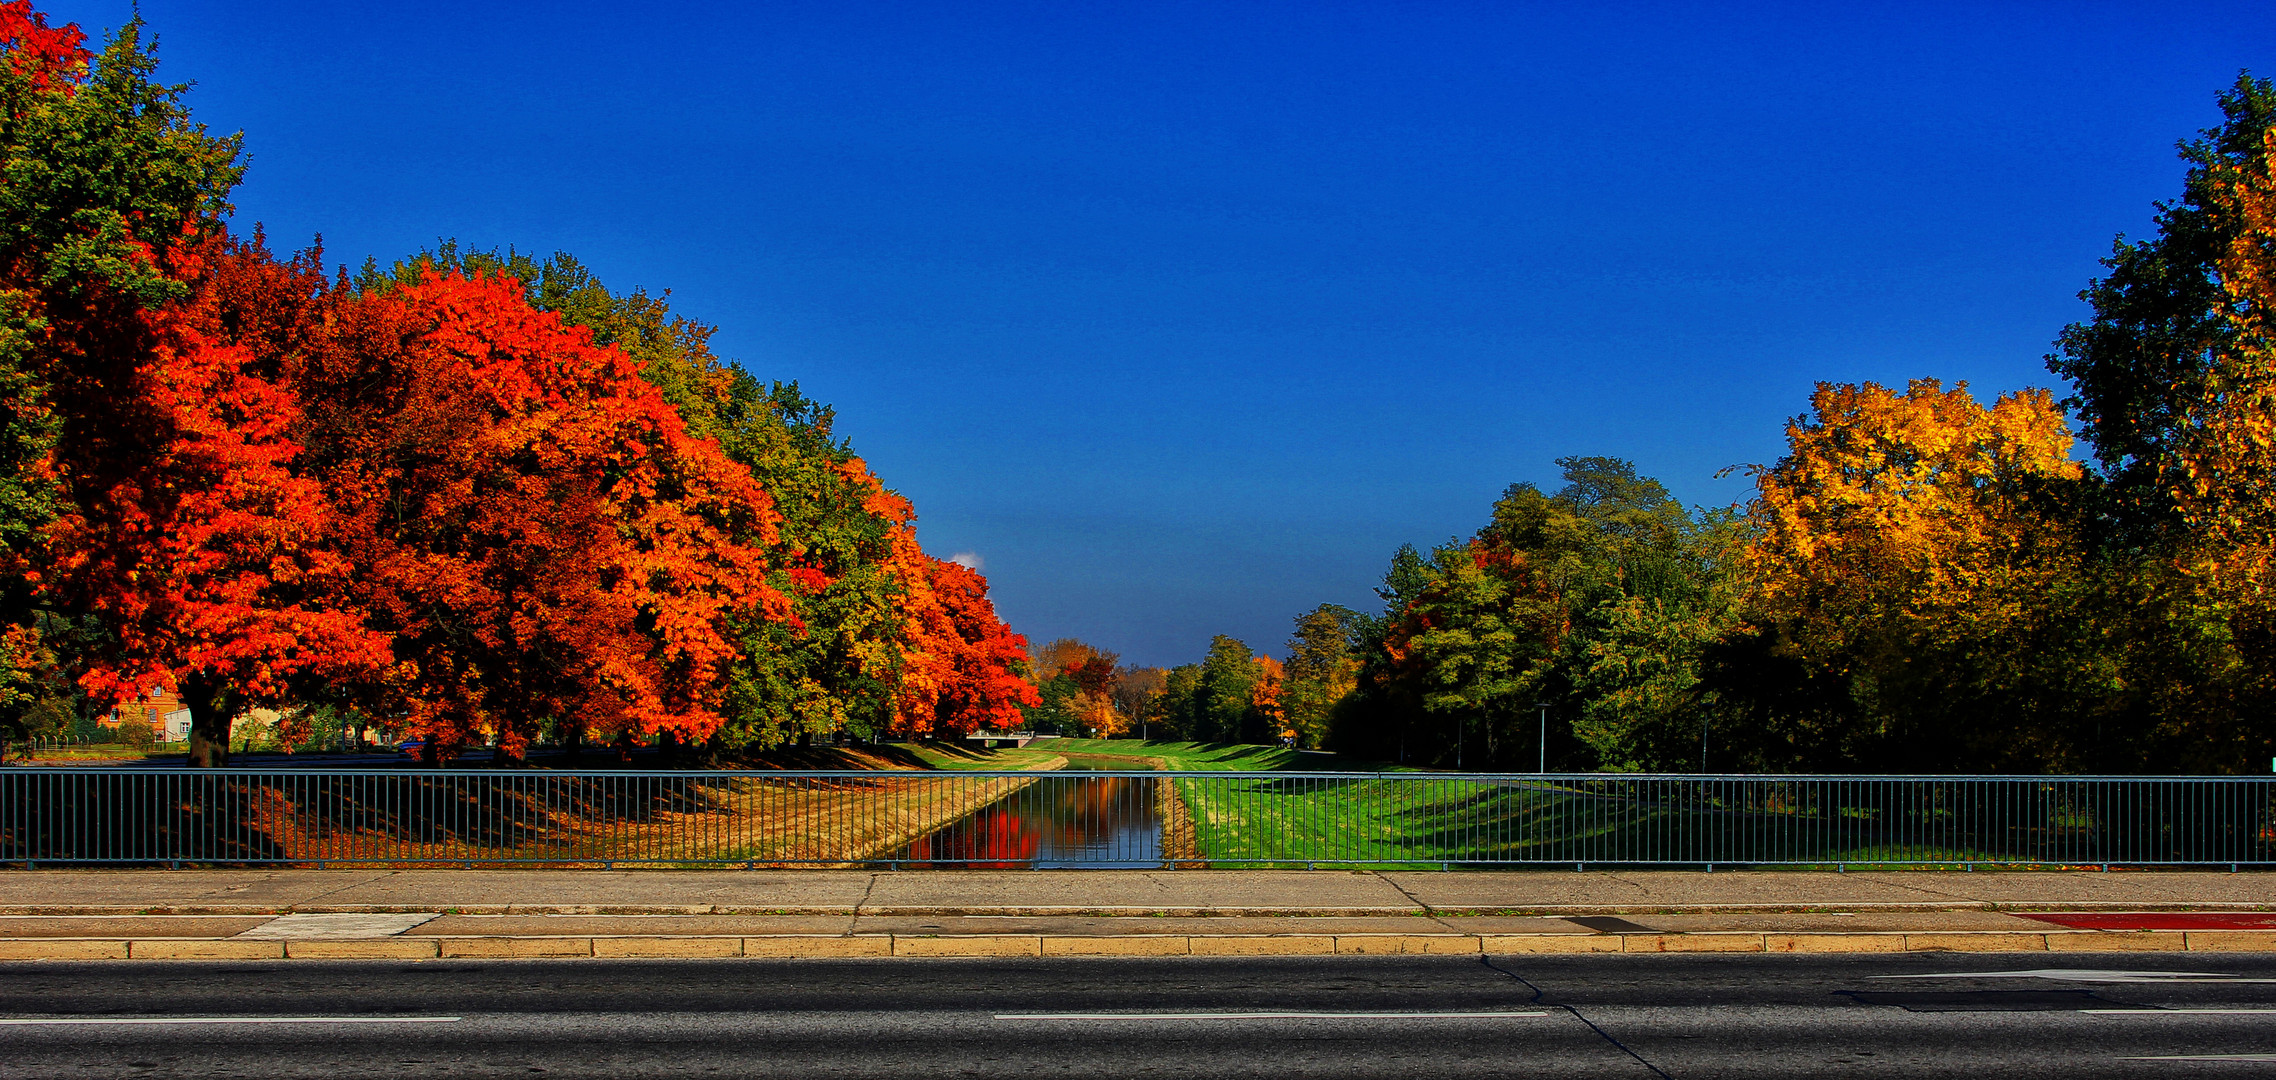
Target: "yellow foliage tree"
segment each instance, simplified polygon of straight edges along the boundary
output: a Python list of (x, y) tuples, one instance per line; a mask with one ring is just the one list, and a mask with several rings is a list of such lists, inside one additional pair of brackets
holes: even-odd
[(2229, 348), (2214, 351), (2202, 391), (2187, 398), (2179, 428), (2184, 434), (2170, 494), (2202, 547), (2194, 560), (2224, 597), (2253, 609), (2266, 606), (2272, 555), (2276, 555), (2276, 128), (2262, 134), (2262, 152), (2237, 163), (2210, 185), (2214, 208), (2230, 225), (2229, 244), (2218, 264), (2222, 288), (2222, 315), (2233, 332)]
[(1084, 693), (1068, 703), (1082, 725), (1100, 737), (1110, 737), (1124, 733), (1130, 727), (1130, 718), (1116, 708), (1113, 698), (1108, 695)]
[[(2064, 418), (2046, 390), (2004, 394), (1987, 410), (1960, 385), (1923, 379), (1900, 394), (1875, 384), (1818, 386), (1811, 412), (1788, 425), (1789, 455), (1758, 476), (1758, 497), (1750, 511), (1757, 536), (1742, 556), (1754, 618), (1774, 628), (1783, 650), (1819, 675), (1845, 681), (1856, 710), (1838, 735), (1852, 743), (1842, 754), (1918, 766), (1933, 762), (1988, 768), (2000, 758), (2044, 757), (2045, 747), (2025, 747), (2049, 718), (1992, 713), (2037, 710), (2044, 697), (2018, 691), (2065, 675), (2048, 669), (2073, 651), (2057, 646), (2075, 632), (2062, 614), (2080, 576), (2082, 550), (2049, 493), (2080, 475)], [(1996, 730), (2000, 745), (1958, 749), (1969, 735)]]

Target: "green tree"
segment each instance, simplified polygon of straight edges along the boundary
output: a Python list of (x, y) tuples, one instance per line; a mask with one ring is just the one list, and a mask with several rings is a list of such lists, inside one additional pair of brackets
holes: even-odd
[(1163, 697), (1167, 690), (1167, 671), (1161, 668), (1130, 665), (1117, 669), (1112, 694), (1114, 706), (1128, 719), (1125, 730), (1138, 732), (1143, 736), (1155, 736)]
[[(2068, 756), (2084, 768), (2132, 771), (2148, 769), (2227, 772), (2256, 765), (2276, 748), (2276, 733), (2264, 719), (2276, 705), (2276, 617), (2253, 574), (2230, 574), (2244, 548), (2224, 522), (2268, 517), (2267, 474), (2219, 445), (2264, 444), (2265, 378), (2247, 374), (2265, 366), (2264, 301), (2241, 293), (2276, 257), (2254, 234), (2252, 200), (2238, 197), (2270, 169), (2269, 132), (2276, 127), (2276, 85), (2242, 72), (2218, 100), (2223, 122), (2178, 145), (2185, 168), (2178, 199), (2156, 204), (2151, 237), (2133, 242), (2119, 236), (2100, 276), (2080, 295), (2092, 308), (2091, 318), (2065, 328), (2047, 365), (2075, 388), (2065, 403), (2078, 419), (2098, 469), (2063, 496), (2089, 557), (2079, 625), (2092, 632), (2096, 694), (2081, 713)], [(2225, 506), (2210, 518), (2201, 512), (2208, 494)]]
[(2218, 100), (2225, 122), (2178, 146), (2187, 166), (2179, 200), (2157, 204), (2153, 238), (2130, 242), (2121, 234), (2102, 263), (2108, 272), (2079, 294), (2093, 309), (2093, 318), (2064, 328), (2047, 365), (2076, 389), (2064, 403), (2075, 416), (2101, 470), (2103, 498), (2094, 518), (2118, 525), (2122, 541), (2136, 543), (2176, 525), (2170, 495), (2184, 441), (2192, 430), (2186, 415), (2210, 390), (2207, 379), (2236, 345), (2234, 325), (2224, 316), (2220, 263), (2238, 234), (2238, 223), (2221, 206), (2219, 186), (2244, 163), (2264, 154), (2264, 135), (2276, 122), (2276, 86), (2243, 73)]
[(1605, 599), (1588, 613), (1587, 632), (1578, 638), (1573, 690), (1579, 708), (1573, 735), (1594, 754), (1598, 768), (1615, 771), (1684, 771), (1699, 766), (1720, 702), (1705, 680), (1713, 650), (1740, 626), (1736, 575), (1731, 572), (1731, 558), (1748, 533), (1743, 520), (1728, 512), (1713, 514), (1681, 536), (1680, 561), (1661, 573), (1631, 577), (1632, 591)]
[(1627, 460), (1568, 456), (1557, 461), (1566, 482), (1554, 495), (1529, 484), (1513, 484), (1494, 505), (1490, 520), (1470, 540), (1450, 542), (1424, 557), (1408, 546), (1396, 553), (1378, 594), (1386, 604), (1381, 617), (1355, 620), (1354, 643), (1360, 666), (1356, 690), (1331, 711), (1332, 739), (1345, 750), (1470, 767), (1530, 767), (1542, 757), (1540, 709), (1549, 706), (1548, 759), (1559, 767), (1657, 768), (1679, 764), (1673, 730), (1695, 730), (1700, 653), (1731, 620), (1710, 587), (1719, 572), (1714, 539), (1657, 481), (1639, 475)]
[(1202, 669), (1200, 664), (1177, 665), (1165, 672), (1163, 691), (1154, 701), (1151, 727), (1155, 738), (1205, 740), (1214, 737), (1205, 726), (1202, 705)]
[(1338, 605), (1324, 604), (1296, 618), (1294, 632), (1289, 640), (1282, 704), (1286, 725), (1297, 732), (1300, 746), (1318, 747), (1329, 739), (1335, 706), (1356, 689), (1360, 666), (1359, 643), (1363, 615)]
[[(175, 267), (180, 250), (217, 234), (243, 170), (238, 136), (215, 137), (191, 120), (179, 86), (152, 81), (158, 64), (135, 18), (114, 33), (99, 54), (87, 51), (76, 26), (51, 28), (28, 4), (8, 4), (0, 13), (6, 61), (0, 64), (0, 630), (8, 661), (79, 671), (92, 660), (79, 647), (103, 644), (103, 635), (73, 635), (58, 649), (41, 639), (56, 620), (79, 621), (87, 598), (41, 587), (45, 532), (64, 506), (106, 515), (110, 492), (152, 455), (167, 426), (151, 409), (148, 315), (189, 294)], [(0, 691), (0, 723), (10, 723), (40, 695)], [(0, 678), (10, 689), (53, 677), (18, 667)]]
[(1203, 741), (1225, 742), (1264, 741), (1270, 737), (1257, 727), (1254, 700), (1258, 672), (1252, 649), (1238, 640), (1224, 635), (1216, 635), (1197, 671), (1190, 737)]

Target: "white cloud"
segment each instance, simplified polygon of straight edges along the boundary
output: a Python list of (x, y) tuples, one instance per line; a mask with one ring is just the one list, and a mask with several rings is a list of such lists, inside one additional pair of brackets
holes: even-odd
[(975, 571), (983, 570), (984, 560), (975, 552), (966, 551), (955, 553), (947, 561)]

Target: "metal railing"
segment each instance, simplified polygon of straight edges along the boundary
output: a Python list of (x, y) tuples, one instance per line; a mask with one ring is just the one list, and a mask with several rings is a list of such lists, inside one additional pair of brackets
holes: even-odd
[(2276, 778), (1573, 775), (1307, 772), (690, 772), (471, 770), (173, 769), (35, 767), (0, 769), (0, 864), (596, 865), (1160, 867), (1402, 864), (1428, 866), (1801, 865), (2276, 866)]

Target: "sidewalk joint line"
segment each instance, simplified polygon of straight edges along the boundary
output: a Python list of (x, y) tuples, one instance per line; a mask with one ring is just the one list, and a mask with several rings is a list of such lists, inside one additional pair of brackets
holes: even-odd
[(1415, 906), (1415, 910), (1420, 911), (1424, 917), (1429, 918), (1451, 931), (1455, 928), (1442, 922), (1440, 912), (1424, 902), (1379, 870), (1369, 870), (1367, 873), (1392, 888)]
[(863, 895), (854, 904), (849, 915), (845, 934), (850, 937), (860, 924), (880, 876), (879, 871), (869, 871)]

